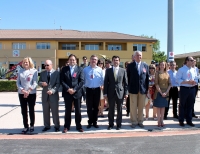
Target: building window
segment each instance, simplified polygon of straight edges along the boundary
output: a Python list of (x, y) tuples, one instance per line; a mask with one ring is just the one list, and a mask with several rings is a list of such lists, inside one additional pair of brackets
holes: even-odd
[(0, 49), (2, 49), (2, 44), (0, 42)]
[(26, 43), (12, 43), (12, 49), (26, 49)]
[(121, 50), (121, 45), (108, 45), (108, 50)]
[(50, 49), (50, 43), (37, 43), (36, 45), (36, 49)]
[(133, 51), (146, 51), (146, 44), (134, 44), (133, 47)]
[(99, 50), (99, 45), (93, 44), (89, 45), (91, 44), (87, 44), (86, 46), (85, 44), (85, 50)]
[(62, 44), (62, 50), (76, 50), (76, 44)]

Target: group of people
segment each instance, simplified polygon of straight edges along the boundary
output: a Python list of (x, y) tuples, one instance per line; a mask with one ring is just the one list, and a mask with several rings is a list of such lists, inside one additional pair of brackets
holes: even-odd
[[(175, 70), (176, 66), (176, 62), (171, 62), (169, 67), (166, 62), (160, 62), (157, 68), (153, 63), (149, 66), (144, 62), (142, 62), (142, 52), (138, 51), (135, 51), (132, 57), (132, 62), (125, 62), (125, 69), (120, 67), (120, 56), (112, 56), (112, 66), (110, 61), (106, 59), (104, 68), (104, 61), (98, 59), (97, 55), (91, 55), (89, 65), (87, 65), (87, 57), (83, 57), (84, 63), (80, 66), (77, 65), (77, 57), (72, 54), (69, 56), (67, 66), (63, 67), (60, 72), (53, 69), (53, 65), (51, 60), (45, 60), (45, 71), (41, 72), (38, 82), (38, 73), (31, 58), (29, 57), (23, 59), (22, 68), (18, 73), (17, 84), (23, 119), (24, 128), (21, 132), (25, 134), (29, 131), (33, 133), (34, 129), (35, 117), (34, 108), (36, 100), (36, 91), (37, 85), (43, 88), (42, 93), (42, 101), (44, 125), (43, 131), (49, 130), (51, 126), (50, 121), (50, 109), (52, 114), (55, 131), (60, 131), (59, 110), (59, 88), (62, 84), (62, 97), (64, 98), (65, 106), (64, 128), (62, 133), (66, 133), (70, 130), (71, 122), (71, 118), (72, 104), (74, 104), (75, 110), (75, 121), (77, 131), (82, 132), (84, 131), (81, 123), (81, 101), (82, 97), (86, 98), (88, 121), (87, 129), (92, 127), (99, 128), (98, 123), (98, 116), (104, 117), (103, 113), (105, 100), (107, 101), (108, 119), (108, 130), (113, 129), (114, 125), (115, 105), (117, 109), (116, 126), (116, 130), (120, 130), (122, 126), (122, 109), (123, 101), (126, 100), (127, 112), (127, 116), (130, 116), (131, 127), (135, 128), (137, 125), (142, 128), (144, 127), (143, 122), (144, 121), (143, 108), (146, 107), (146, 121), (149, 117), (149, 113), (150, 103), (153, 102), (153, 118), (158, 120), (158, 127), (164, 127), (164, 119), (167, 119), (170, 101), (171, 97), (173, 101), (173, 110), (174, 118), (178, 118), (180, 126), (184, 126), (184, 120), (185, 118), (188, 125), (193, 126), (192, 119), (195, 100), (195, 96), (197, 92), (198, 76), (198, 70), (195, 66), (195, 60), (191, 57), (187, 57), (185, 60), (185, 64), (177, 71)], [(178, 89), (180, 86), (180, 93), (179, 114), (177, 111)], [(29, 108), (30, 124), (30, 128), (28, 122), (27, 103)]]

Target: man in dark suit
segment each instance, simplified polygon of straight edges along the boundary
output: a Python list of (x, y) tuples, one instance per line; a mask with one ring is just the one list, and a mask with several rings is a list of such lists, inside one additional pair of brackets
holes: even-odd
[(80, 104), (82, 93), (81, 89), (82, 89), (84, 82), (84, 77), (83, 72), (81, 67), (77, 66), (77, 59), (75, 55), (71, 54), (69, 57), (69, 66), (67, 66), (62, 69), (61, 76), (61, 83), (63, 87), (63, 89), (62, 93), (64, 98), (65, 104), (65, 121), (64, 128), (63, 132), (66, 133), (70, 130), (71, 120), (71, 114), (72, 102), (74, 102), (75, 110), (75, 118), (76, 128), (79, 132), (83, 132), (82, 126), (81, 123), (81, 115)]
[(128, 85), (128, 89), (130, 98), (130, 118), (132, 125), (133, 128), (137, 127), (135, 126), (138, 125), (142, 128), (144, 127), (143, 122), (143, 111), (145, 100), (149, 85), (149, 69), (147, 64), (143, 62), (141, 62), (142, 56), (142, 52), (140, 51), (135, 51), (134, 54), (134, 59), (135, 61), (129, 64), (127, 68)]
[(117, 117), (116, 121), (117, 127), (116, 129), (118, 130), (121, 128), (122, 118), (122, 106), (124, 98), (126, 98), (128, 97), (127, 84), (127, 79), (126, 70), (122, 68), (119, 67), (120, 61), (120, 60), (119, 56), (113, 56), (112, 59), (113, 63), (113, 67), (108, 69), (106, 69), (106, 72), (104, 82), (104, 97), (107, 98), (108, 98), (109, 104), (109, 110), (108, 117), (109, 123), (108, 130), (112, 129), (114, 124), (114, 118), (115, 108), (115, 104), (117, 104)]
[(42, 99), (43, 113), (44, 123), (45, 129), (44, 127), (43, 131), (46, 131), (50, 129), (50, 108), (52, 113), (53, 119), (53, 121), (55, 125), (55, 132), (58, 132), (60, 127), (59, 116), (58, 110), (59, 102), (58, 104), (59, 98), (58, 90), (60, 86), (60, 74), (59, 72), (54, 70), (52, 66), (52, 61), (50, 60), (46, 60), (45, 65), (45, 71), (41, 72), (39, 82), (39, 86), (41, 86), (43, 88), (42, 93)]

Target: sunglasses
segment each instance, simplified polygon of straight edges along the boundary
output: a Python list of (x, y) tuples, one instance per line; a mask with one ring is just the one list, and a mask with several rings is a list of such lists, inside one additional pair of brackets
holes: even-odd
[(102, 64), (104, 63), (100, 63), (98, 64)]
[(44, 65), (45, 67), (50, 65)]
[(148, 69), (154, 69), (156, 68), (151, 68), (151, 67)]
[(177, 66), (172, 64), (171, 64), (170, 66)]

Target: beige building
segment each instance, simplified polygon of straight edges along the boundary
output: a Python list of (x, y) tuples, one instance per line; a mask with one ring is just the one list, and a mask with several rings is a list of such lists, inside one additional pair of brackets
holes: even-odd
[(86, 31), (68, 30), (64, 30), (60, 29), (58, 30), (0, 30), (0, 65), (6, 67), (10, 67), (16, 64), (21, 61), (24, 57), (31, 56), (35, 63), (36, 68), (40, 67), (44, 69), (43, 65), (45, 60), (48, 59), (52, 60), (54, 64), (54, 68), (60, 67), (64, 65), (67, 59), (70, 54), (75, 54), (78, 58), (78, 64), (80, 65), (82, 62), (82, 57), (85, 56), (89, 57), (93, 54), (100, 55), (98, 54), (106, 55), (110, 58), (114, 55), (120, 56), (121, 60), (121, 66), (124, 66), (124, 61), (131, 61), (131, 57), (134, 50), (139, 50), (143, 52), (143, 60), (149, 65), (152, 59), (152, 44), (158, 40), (149, 38), (142, 37), (126, 34), (114, 32), (100, 32)]
[(178, 66), (179, 69), (183, 64), (185, 60), (185, 59), (187, 56), (191, 56), (196, 59), (197, 63), (197, 66), (200, 70), (200, 51), (196, 51), (198, 52), (193, 52), (180, 54), (176, 54), (174, 57), (175, 60)]

